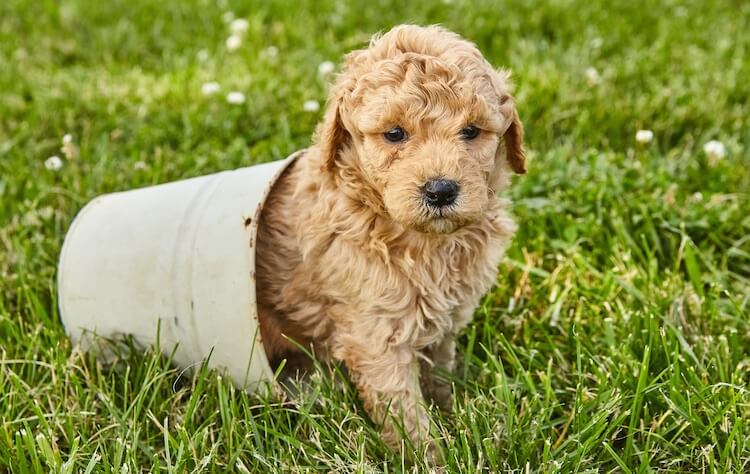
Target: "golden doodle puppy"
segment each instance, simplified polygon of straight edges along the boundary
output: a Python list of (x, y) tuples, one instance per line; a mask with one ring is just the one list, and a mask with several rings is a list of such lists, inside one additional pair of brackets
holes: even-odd
[(469, 323), (480, 299), (495, 281), (499, 262), (516, 228), (505, 201), (495, 195), (508, 184), (511, 173), (525, 173), (522, 126), (509, 91), (508, 73), (493, 69), (473, 44), (442, 28), (402, 25), (372, 39), (368, 48), (347, 54), (344, 67), (331, 91), (326, 113), (315, 134), (315, 146), (303, 152), (275, 185), (261, 217), (257, 248), (257, 289), (262, 340), (272, 363), (304, 364), (304, 354), (297, 346), (312, 347), (317, 357), (343, 362), (372, 420), (383, 425), (383, 439), (393, 447), (404, 435), (414, 442), (428, 441), (430, 402), (450, 408), (450, 387), (430, 377), (433, 368), (454, 369), (456, 334)]

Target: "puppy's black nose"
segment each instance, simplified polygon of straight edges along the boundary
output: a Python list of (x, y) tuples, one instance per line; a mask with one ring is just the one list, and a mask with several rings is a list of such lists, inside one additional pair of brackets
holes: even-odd
[(458, 195), (459, 187), (455, 181), (442, 179), (431, 179), (424, 184), (422, 188), (422, 193), (425, 200), (430, 206), (437, 207), (447, 206), (453, 203)]

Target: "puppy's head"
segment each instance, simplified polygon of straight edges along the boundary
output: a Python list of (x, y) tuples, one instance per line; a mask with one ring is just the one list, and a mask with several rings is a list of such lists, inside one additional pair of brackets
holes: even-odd
[(497, 190), (506, 185), (511, 171), (525, 174), (525, 158), (523, 148), (523, 129), (509, 92), (507, 73), (493, 69), (473, 44), (442, 28), (404, 25), (372, 39), (369, 48), (348, 54), (344, 68), (332, 90), (325, 118), (318, 128), (316, 138), (326, 171), (335, 173), (344, 150), (355, 159), (360, 176), (379, 199), (379, 205), (391, 218), (407, 227), (428, 233), (448, 233), (480, 218)]

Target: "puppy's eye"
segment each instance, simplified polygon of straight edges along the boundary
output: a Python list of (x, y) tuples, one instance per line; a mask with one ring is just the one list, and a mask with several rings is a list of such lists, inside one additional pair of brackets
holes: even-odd
[(462, 129), (461, 129), (459, 133), (461, 138), (465, 140), (472, 140), (476, 138), (480, 133), (480, 129), (473, 125), (470, 125)]
[(388, 141), (392, 143), (396, 143), (404, 141), (407, 137), (407, 133), (400, 127), (395, 127), (385, 133), (384, 134), (384, 138)]

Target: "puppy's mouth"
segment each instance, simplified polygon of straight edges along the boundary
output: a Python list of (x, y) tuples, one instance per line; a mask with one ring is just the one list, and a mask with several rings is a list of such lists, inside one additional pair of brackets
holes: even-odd
[(426, 204), (423, 208), (423, 217), (420, 228), (421, 232), (430, 233), (447, 234), (453, 232), (463, 226), (464, 222), (460, 219), (455, 205), (439, 207), (433, 207)]
[(413, 192), (409, 195), (397, 200), (390, 196), (384, 196), (384, 202), (387, 213), (397, 222), (406, 227), (424, 234), (450, 234), (473, 222), (479, 216), (471, 209), (466, 207), (465, 197), (461, 194), (447, 202), (430, 202), (421, 191)]
[(449, 207), (442, 207), (437, 209), (428, 207), (427, 215), (429, 220), (454, 220), (456, 217), (456, 213), (453, 205)]
[(461, 224), (455, 221), (447, 219), (441, 218), (436, 218), (429, 222), (427, 230), (430, 233), (445, 234), (449, 234), (457, 230), (461, 227)]

